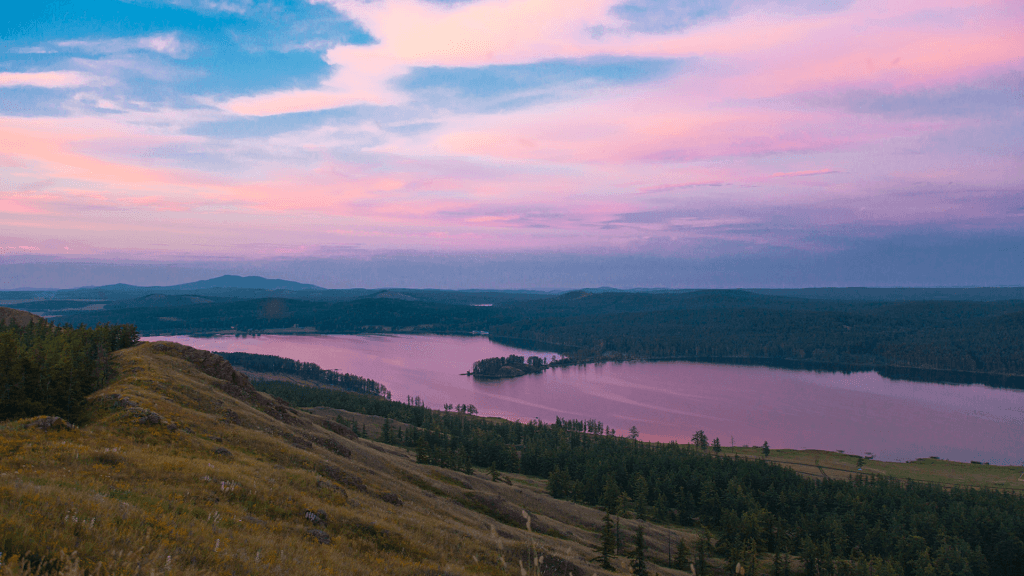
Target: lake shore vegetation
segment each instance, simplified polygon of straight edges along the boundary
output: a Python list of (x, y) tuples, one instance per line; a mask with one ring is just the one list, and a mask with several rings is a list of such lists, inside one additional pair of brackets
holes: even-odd
[(479, 306), (480, 294), (467, 295), (453, 291), (309, 291), (270, 298), (254, 294), (212, 297), (155, 295), (105, 303), (103, 310), (59, 309), (60, 320), (89, 325), (135, 323), (142, 334), (278, 334), (296, 333), (487, 334), (496, 341), (536, 350), (559, 352), (569, 362), (688, 360), (750, 364), (839, 371), (874, 370), (894, 378), (1024, 387), (1024, 351), (1013, 343), (1024, 341), (1024, 300), (852, 300), (786, 296), (739, 290), (640, 292), (571, 292), (558, 295), (489, 293), (486, 297), (496, 300), (491, 306)]

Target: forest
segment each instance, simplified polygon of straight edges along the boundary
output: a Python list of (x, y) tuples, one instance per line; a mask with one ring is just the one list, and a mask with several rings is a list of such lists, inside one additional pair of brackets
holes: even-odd
[(403, 403), (375, 397), (325, 389), (304, 388), (283, 382), (260, 382), (258, 387), (297, 406), (328, 406), (387, 418), (379, 440), (415, 450), (418, 462), (472, 472), (474, 466), (547, 478), (551, 495), (604, 508), (610, 516), (626, 515), (660, 523), (697, 527), (710, 533), (708, 552), (751, 568), (758, 558), (771, 558), (773, 575), (787, 573), (785, 558), (799, 554), (809, 575), (1007, 576), (1024, 574), (1024, 496), (988, 490), (943, 487), (880, 477), (857, 477), (855, 481), (808, 479), (789, 469), (760, 460), (729, 458), (717, 452), (718, 440), (709, 441), (698, 431), (693, 445), (647, 443), (617, 435), (597, 421), (558, 420), (552, 424), (473, 418), (470, 406), (447, 407), (443, 412), (426, 408), (416, 397)]
[(25, 326), (0, 324), (0, 420), (41, 415), (58, 416), (75, 423), (79, 418), (87, 395), (103, 386), (111, 372), (110, 353), (134, 345), (140, 340), (134, 325), (100, 325), (94, 328), (59, 326), (41, 320)]
[(369, 394), (390, 399), (390, 392), (381, 384), (373, 380), (350, 374), (322, 368), (315, 363), (303, 362), (272, 355), (257, 354), (238, 352), (216, 352), (236, 368), (263, 373), (292, 375), (313, 383), (365, 394)]
[[(647, 310), (631, 311), (616, 296), (595, 295), (580, 298), (576, 306), (564, 306), (557, 315), (547, 308), (537, 312), (537, 316), (491, 327), (492, 338), (555, 348), (577, 361), (616, 360), (735, 360), (757, 363), (791, 360), (799, 367), (903, 367), (972, 373), (1024, 375), (1024, 302), (913, 302), (875, 303), (801, 300), (762, 296), (736, 291), (709, 292), (692, 294), (689, 302), (676, 302), (677, 308), (656, 310), (656, 298), (645, 303)], [(527, 302), (523, 307), (540, 306), (547, 301)]]
[[(982, 301), (961, 300), (881, 301), (791, 297), (734, 290), (655, 292), (569, 292), (558, 296), (498, 299), (490, 306), (462, 304), (469, 298), (444, 297), (445, 291), (399, 293), (392, 290), (339, 302), (277, 298), (186, 303), (183, 298), (164, 298), (168, 306), (119, 305), (107, 310), (73, 310), (62, 312), (61, 320), (92, 325), (108, 322), (136, 324), (143, 334), (259, 333), (269, 331), (303, 330), (320, 333), (405, 333), (468, 334), (487, 331), (492, 339), (530, 349), (559, 352), (573, 363), (622, 360), (678, 360), (723, 361), (835, 370), (879, 369), (913, 378), (906, 369), (931, 370), (930, 381), (976, 382), (984, 378), (1024, 375), (1024, 300)], [(996, 385), (1024, 387), (1024, 380), (1000, 380)]]

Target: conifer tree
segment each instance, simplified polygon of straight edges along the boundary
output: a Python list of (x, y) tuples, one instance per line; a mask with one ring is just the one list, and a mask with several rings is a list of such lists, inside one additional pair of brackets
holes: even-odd
[(705, 576), (709, 570), (709, 564), (708, 562), (711, 551), (711, 539), (709, 530), (702, 526), (700, 530), (697, 544), (694, 556), (694, 576)]
[(603, 526), (601, 536), (601, 552), (600, 559), (602, 568), (608, 570), (613, 570), (610, 560), (616, 555), (616, 537), (614, 525), (612, 523), (610, 514), (607, 511), (603, 521)]
[(647, 567), (646, 554), (646, 546), (643, 533), (643, 527), (638, 525), (634, 540), (634, 548), (630, 555), (632, 572), (633, 576), (648, 576), (649, 574)]
[(685, 570), (689, 568), (690, 564), (690, 556), (688, 547), (684, 538), (680, 537), (679, 541), (676, 548), (676, 554), (675, 565), (677, 569)]

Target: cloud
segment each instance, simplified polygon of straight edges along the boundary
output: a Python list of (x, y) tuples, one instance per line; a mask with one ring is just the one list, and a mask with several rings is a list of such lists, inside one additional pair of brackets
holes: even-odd
[(334, 109), (342, 107), (367, 104), (380, 105), (396, 105), (402, 103), (403, 99), (386, 95), (382, 93), (347, 91), (307, 90), (294, 89), (251, 96), (242, 96), (233, 98), (218, 104), (221, 109), (238, 115), (259, 117)]
[(692, 182), (677, 184), (661, 184), (653, 186), (642, 187), (639, 192), (647, 193), (651, 193), (675, 191), (703, 187), (719, 187), (725, 185), (725, 182), (719, 181), (702, 181), (700, 182)]
[(94, 54), (114, 54), (142, 50), (149, 51), (169, 56), (178, 59), (187, 58), (193, 49), (191, 45), (181, 41), (178, 32), (173, 32), (132, 38), (114, 38), (94, 40), (69, 40), (57, 42), (56, 46), (67, 49), (71, 49)]
[(11, 49), (10, 52), (16, 54), (51, 54), (55, 52), (55, 50), (37, 46), (33, 47), (23, 47)]
[(772, 178), (795, 177), (799, 177), (817, 175), (834, 174), (839, 172), (838, 170), (828, 169), (816, 169), (814, 170), (808, 170), (788, 172), (778, 172), (772, 174)]
[[(417, 69), (478, 69), (482, 67), (536, 65), (541, 62), (603, 58), (734, 60), (732, 77), (721, 78), (712, 89), (723, 95), (767, 96), (837, 84), (883, 83), (902, 88), (947, 80), (987, 67), (1002, 65), (1024, 50), (1024, 40), (998, 20), (997, 11), (983, 12), (970, 2), (953, 8), (950, 17), (966, 23), (954, 29), (923, 14), (931, 7), (922, 1), (882, 6), (871, 0), (821, 13), (783, 12), (758, 4), (745, 4), (727, 19), (709, 17), (724, 13), (723, 5), (711, 2), (678, 6), (690, 25), (668, 31), (631, 28), (628, 17), (653, 10), (652, 5), (637, 3), (618, 4), (613, 0), (481, 0), (469, 3), (443, 4), (414, 0), (328, 0), (330, 5), (363, 25), (377, 42), (366, 45), (337, 45), (326, 51), (325, 60), (334, 67), (332, 76), (315, 89), (278, 91), (222, 101), (223, 110), (246, 115), (266, 115), (322, 110), (358, 104), (401, 105), (409, 100), (395, 90), (403, 87), (402, 78), (415, 84)], [(936, 43), (957, 49), (936, 50)], [(866, 35), (873, 41), (866, 47), (863, 40)]]
[(35, 72), (0, 72), (0, 87), (29, 86), (43, 88), (72, 88), (84, 86), (94, 83), (96, 79), (92, 76), (78, 71), (62, 70), (57, 71)]
[[(953, 234), (961, 229), (1020, 230), (1024, 117), (1018, 105), (1022, 56), (1020, 6), (1009, 1), (935, 0), (826, 2), (712, 1), (500, 0), (446, 3), (411, 0), (339, 1), (310, 8), (306, 4), (178, 2), (190, 24), (143, 36), (125, 26), (101, 39), (77, 33), (61, 45), (33, 38), (32, 45), (63, 48), (63, 55), (12, 54), (9, 71), (0, 74), (5, 99), (57, 104), (23, 113), (8, 105), (0, 115), (0, 181), (23, 194), (0, 200), (0, 228), (18, 230), (34, 246), (41, 231), (67, 227), (96, 246), (248, 254), (254, 228), (270, 239), (259, 249), (271, 253), (338, 242), (376, 248), (527, 250), (636, 250), (700, 252), (757, 250), (766, 245), (819, 251), (824, 232), (843, 238), (886, 234), (910, 224)], [(332, 26), (305, 25), (326, 12)], [(40, 86), (81, 89), (42, 93)]]
[(254, 6), (253, 0), (163, 0), (164, 3), (172, 5), (176, 7), (203, 13), (224, 13), (238, 15), (242, 15), (252, 10)]

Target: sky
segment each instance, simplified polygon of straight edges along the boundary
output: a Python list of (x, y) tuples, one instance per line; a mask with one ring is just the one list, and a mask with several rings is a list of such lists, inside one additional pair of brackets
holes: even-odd
[(331, 287), (364, 286), (569, 288), (582, 285), (690, 287), (872, 285), (1024, 285), (1024, 4), (1017, 0), (72, 0), (5, 5), (0, 31), (0, 289), (98, 284), (121, 280), (165, 284), (230, 272), (274, 274)]

